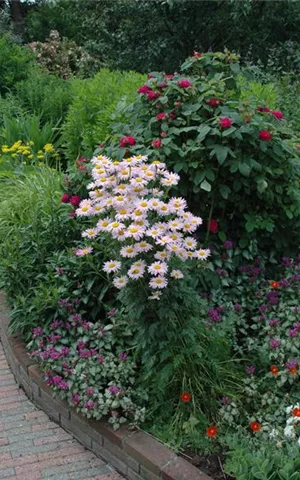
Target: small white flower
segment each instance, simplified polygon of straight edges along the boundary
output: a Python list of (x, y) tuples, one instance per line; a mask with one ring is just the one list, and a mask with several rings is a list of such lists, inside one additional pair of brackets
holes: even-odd
[(120, 270), (121, 266), (121, 262), (119, 261), (114, 260), (110, 260), (110, 261), (104, 263), (103, 269), (106, 273), (110, 273), (115, 272), (119, 270)]
[(170, 273), (171, 277), (172, 277), (176, 279), (180, 279), (184, 278), (184, 276), (180, 269), (174, 269), (173, 271), (172, 269), (171, 275)]
[(167, 264), (163, 262), (158, 261), (153, 263), (148, 267), (149, 274), (150, 273), (153, 275), (165, 275), (167, 272), (168, 268)]
[(193, 253), (194, 258), (196, 258), (202, 260), (206, 260), (210, 255), (210, 250), (208, 249), (200, 249), (194, 252)]
[(152, 278), (149, 283), (150, 287), (153, 289), (161, 289), (166, 288), (166, 287), (168, 283), (165, 277), (159, 276), (158, 277)]
[(125, 274), (125, 276), (117, 277), (113, 280), (113, 283), (116, 288), (120, 289), (124, 287), (125, 287), (128, 282), (128, 278)]

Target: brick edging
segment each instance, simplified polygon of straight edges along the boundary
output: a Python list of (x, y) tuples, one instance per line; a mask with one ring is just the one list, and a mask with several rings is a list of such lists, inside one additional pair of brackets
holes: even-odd
[(0, 338), (10, 367), (19, 385), (23, 388), (30, 399), (52, 419), (75, 437), (80, 443), (107, 462), (123, 475), (130, 480), (214, 480), (202, 472), (147, 433), (140, 430), (133, 431), (123, 426), (115, 432), (108, 423), (88, 419), (80, 415), (65, 401), (54, 397), (54, 392), (48, 387), (44, 381), (38, 365), (30, 358), (23, 341), (18, 334), (10, 335), (8, 329), (10, 312), (5, 300), (5, 295), (0, 291)]

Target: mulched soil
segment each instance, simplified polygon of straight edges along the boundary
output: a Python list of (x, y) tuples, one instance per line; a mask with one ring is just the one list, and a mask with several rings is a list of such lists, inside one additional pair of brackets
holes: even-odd
[(216, 455), (216, 454), (208, 456), (203, 456), (196, 454), (187, 452), (182, 456), (189, 461), (203, 472), (212, 477), (213, 480), (234, 480), (234, 478), (228, 475), (224, 471), (223, 466), (225, 457), (221, 455)]

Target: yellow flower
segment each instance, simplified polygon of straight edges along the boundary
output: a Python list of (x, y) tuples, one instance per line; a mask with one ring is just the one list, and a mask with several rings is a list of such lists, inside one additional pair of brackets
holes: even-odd
[(7, 153), (11, 150), (7, 147), (9, 146), (4, 145), (2, 148), (2, 152), (5, 153)]
[(37, 153), (39, 154), (37, 155), (43, 155), (43, 151), (41, 150), (40, 149)]
[(41, 155), (37, 155), (37, 158), (41, 160), (42, 159), (43, 160), (44, 159), (44, 155), (43, 154)]
[(14, 158), (18, 157), (17, 156), (16, 152), (15, 154), (14, 152), (11, 156)]
[(48, 144), (44, 145), (43, 149), (48, 153), (50, 153), (54, 151), (54, 148), (52, 144)]
[(31, 154), (32, 155), (28, 155), (28, 159), (33, 159), (33, 155)]
[(32, 142), (31, 140), (28, 144), (31, 146), (35, 145), (34, 144), (33, 140)]

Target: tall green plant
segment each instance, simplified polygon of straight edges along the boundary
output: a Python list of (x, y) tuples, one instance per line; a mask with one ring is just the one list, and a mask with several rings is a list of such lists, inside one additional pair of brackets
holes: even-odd
[(111, 72), (106, 69), (102, 69), (94, 78), (83, 80), (75, 80), (72, 82), (73, 92), (73, 101), (68, 112), (66, 120), (63, 126), (63, 142), (65, 146), (66, 153), (69, 158), (75, 158), (81, 155), (91, 155), (94, 150), (96, 145), (104, 141), (106, 137), (110, 132), (111, 117), (116, 107), (117, 103), (124, 99), (128, 102), (133, 100), (137, 87), (144, 78), (143, 76), (133, 72), (123, 73), (117, 71)]

